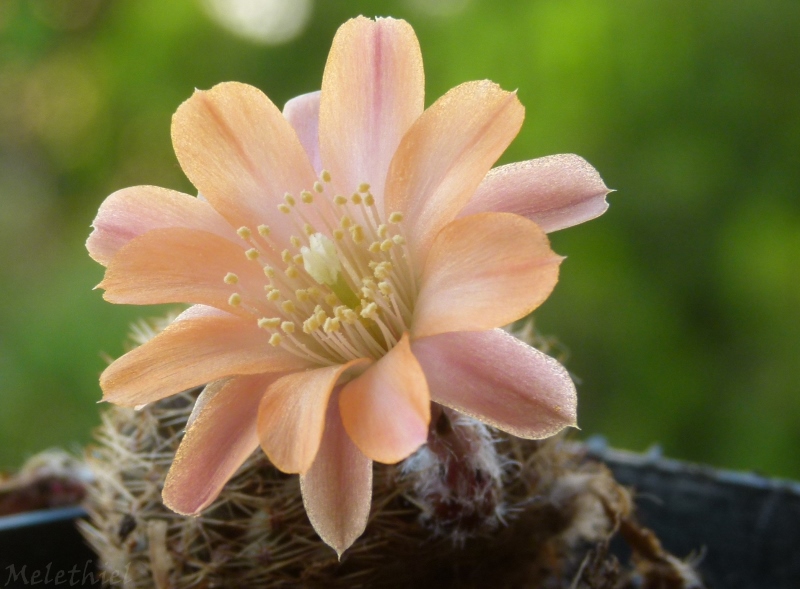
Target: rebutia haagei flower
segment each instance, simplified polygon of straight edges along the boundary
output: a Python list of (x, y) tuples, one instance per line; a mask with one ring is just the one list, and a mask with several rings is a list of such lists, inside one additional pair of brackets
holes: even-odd
[(345, 23), (336, 34), (319, 91), (291, 99), (281, 113), (263, 93), (250, 86), (228, 82), (194, 94), (174, 114), (171, 138), (181, 167), (202, 196), (195, 197), (156, 187), (133, 187), (113, 193), (101, 206), (87, 244), (91, 256), (107, 268), (101, 287), (110, 302), (134, 304), (187, 303), (194, 304), (159, 335), (112, 363), (100, 377), (105, 401), (136, 407), (205, 383), (162, 493), (165, 505), (182, 514), (196, 514), (212, 503), (226, 482), (259, 444), (278, 470), (299, 474), (303, 498), (310, 520), (322, 539), (341, 554), (364, 531), (370, 510), (373, 461), (396, 464), (427, 441), (432, 401), (524, 438), (543, 438), (576, 423), (576, 391), (564, 367), (498, 328), (534, 311), (553, 290), (562, 258), (551, 251), (546, 233), (594, 218), (605, 210), (607, 189), (595, 170), (577, 155), (558, 155), (490, 169), (521, 128), (525, 111), (515, 95), (488, 81), (465, 82), (425, 109), (421, 52), (413, 29), (403, 20), (358, 18)]

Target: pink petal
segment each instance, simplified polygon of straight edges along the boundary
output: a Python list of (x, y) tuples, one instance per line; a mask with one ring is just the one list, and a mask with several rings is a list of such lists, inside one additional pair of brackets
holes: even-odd
[(126, 406), (135, 406), (149, 403), (190, 388), (208, 383), (226, 376), (287, 371), (307, 368), (310, 363), (279, 348), (269, 345), (269, 333), (257, 327), (255, 321), (246, 321), (236, 316), (203, 306), (194, 306), (153, 339), (129, 352), (112, 363), (101, 375), (100, 384), (104, 394), (103, 400)]
[(490, 171), (459, 215), (461, 217), (480, 212), (509, 212), (524, 216), (534, 221), (548, 233), (584, 222), (599, 216), (607, 209), (606, 195), (610, 192), (595, 169), (580, 156), (569, 154), (562, 154), (501, 166)]
[(400, 341), (388, 353), (356, 379), (344, 386), (340, 396), (339, 405), (344, 426), (348, 434), (362, 453), (373, 460), (389, 464), (398, 462), (407, 457), (426, 441), (430, 419), (430, 399), (424, 373), (411, 351), (408, 335), (404, 334)]
[(416, 340), (412, 343), (412, 350), (424, 370), (434, 401), (519, 437), (538, 440), (553, 435), (562, 429), (576, 424), (577, 398), (575, 388), (566, 370), (554, 359), (523, 343), (499, 328), (491, 331), (446, 333)]
[(373, 21), (359, 16), (341, 26), (335, 36), (323, 76), (320, 112), (320, 144), (323, 165), (330, 171), (335, 188), (346, 196), (355, 191), (360, 183), (369, 183), (376, 198), (381, 199), (391, 159), (402, 137), (424, 108), (424, 77), (421, 53), (414, 31), (406, 21), (383, 18)]
[(305, 473), (311, 466), (318, 451), (323, 434), (329, 397), (338, 380), (349, 370), (360, 370), (372, 361), (364, 359), (352, 361), (346, 364), (314, 369), (287, 375), (272, 384), (262, 399), (258, 412), (258, 425), (260, 444), (276, 468), (287, 473)]
[(284, 106), (283, 115), (295, 130), (302, 145), (315, 171), (319, 174), (322, 170), (321, 158), (319, 144), (319, 128), (320, 90), (298, 96), (289, 100)]
[(532, 221), (511, 213), (481, 213), (453, 221), (440, 232), (433, 243), (422, 274), (420, 290), (414, 312), (413, 331), (414, 338), (452, 331), (474, 331), (494, 328), (510, 323), (530, 313), (547, 298), (557, 282), (559, 265), (563, 258), (551, 251), (546, 234)]
[(319, 450), (311, 467), (300, 479), (301, 490), (307, 514), (314, 528), (325, 543), (332, 547), (340, 557), (365, 530), (370, 512), (372, 491), (372, 461), (361, 453), (346, 434), (339, 412), (337, 400), (334, 395), (328, 405), (324, 434)]
[[(276, 208), (287, 192), (299, 195), (300, 191), (312, 189), (316, 176), (295, 131), (267, 96), (252, 86), (231, 82), (216, 85), (210, 91), (198, 91), (180, 106), (173, 118), (172, 137), (176, 154), (182, 168), (190, 180), (218, 212), (222, 214), (234, 227), (248, 226), (253, 232), (259, 224), (269, 224), (278, 243), (287, 243), (293, 227), (280, 218)], [(276, 218), (281, 222), (269, 223)]]
[(86, 245), (91, 257), (106, 266), (118, 250), (132, 239), (153, 229), (172, 227), (182, 227), (210, 232), (238, 242), (238, 237), (233, 229), (208, 203), (191, 196), (162, 188), (150, 186), (138, 186), (120, 190), (110, 195), (102, 204), (92, 225), (94, 230), (87, 240)]
[[(105, 289), (104, 299), (114, 303), (139, 304), (179, 303), (184, 302), (205, 304), (246, 316), (256, 313), (268, 313), (263, 287), (266, 281), (261, 264), (246, 258), (245, 247), (208, 232), (182, 228), (153, 229), (133, 239), (120, 249), (109, 264), (103, 280), (97, 287)], [(234, 291), (241, 295), (243, 302), (239, 308), (230, 307), (228, 300)], [(239, 282), (235, 285), (225, 284), (224, 279), (229, 272), (238, 275)]]
[(426, 110), (404, 137), (392, 161), (386, 188), (386, 210), (404, 212), (407, 236), (416, 259), (422, 263), (435, 235), (455, 217), (474, 192), (491, 167), (517, 134), (524, 118), (524, 109), (514, 93), (505, 92), (494, 83), (482, 81), (463, 84), (451, 90)]
[(258, 446), (256, 420), (258, 405), (267, 388), (280, 374), (242, 376), (231, 379), (207, 402), (192, 425), (188, 427), (166, 479), (162, 495), (165, 505), (176, 512), (185, 515), (196, 515), (211, 504), (216, 498), (223, 487)]

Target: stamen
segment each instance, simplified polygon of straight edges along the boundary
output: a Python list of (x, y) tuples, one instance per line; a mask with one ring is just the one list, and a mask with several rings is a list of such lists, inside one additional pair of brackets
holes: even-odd
[(281, 344), (283, 339), (281, 335), (277, 333), (275, 333), (270, 337), (269, 342), (272, 346), (277, 347)]
[(259, 225), (257, 229), (259, 234), (263, 237), (267, 237), (270, 235), (271, 231), (270, 227), (266, 225), (262, 224), (263, 225)]
[(281, 309), (288, 314), (294, 313), (296, 309), (295, 305), (294, 304), (291, 300), (286, 300), (281, 303)]
[(395, 224), (399, 224), (403, 219), (403, 214), (399, 212), (394, 212), (389, 215), (388, 221), (389, 219), (389, 223)]
[(232, 307), (237, 307), (241, 305), (241, 297), (238, 293), (235, 293), (231, 294), (228, 300), (229, 305), (234, 306)]
[(362, 193), (367, 193), (370, 189), (370, 185), (367, 183), (361, 183), (358, 187), (358, 191)]
[(296, 202), (294, 198), (289, 192), (285, 193), (284, 198), (285, 203), (291, 207), (295, 206)]
[(251, 230), (247, 227), (246, 226), (242, 226), (237, 230), (237, 234), (243, 239), (245, 240), (249, 240), (251, 238), (252, 234)]
[(268, 300), (274, 302), (279, 300), (280, 298), (280, 294), (281, 294), (279, 290), (273, 288), (266, 295)]
[(331, 176), (328, 170), (323, 169), (321, 173), (321, 177), (323, 181), (323, 182), (328, 183), (331, 181)]
[(311, 192), (307, 190), (303, 190), (301, 193), (301, 199), (304, 203), (309, 204), (310, 204), (314, 201), (314, 197), (312, 193)]
[(351, 198), (352, 202), (356, 205), (360, 205), (362, 202), (362, 198), (361, 194), (357, 193), (354, 193)]
[(269, 266), (264, 266), (263, 270), (265, 275), (269, 278), (274, 278), (275, 274), (275, 272), (273, 268)]
[(283, 213), (285, 214), (289, 214), (291, 212), (291, 208), (287, 205), (283, 203), (282, 203), (278, 205), (278, 210)]
[(228, 272), (224, 278), (225, 279), (223, 279), (226, 284), (232, 285), (238, 283), (239, 280), (237, 275), (235, 274), (236, 273)]
[(325, 190), (324, 189), (321, 183), (317, 181), (317, 182), (314, 183), (314, 190), (319, 193), (321, 193)]
[(301, 246), (301, 239), (294, 235), (290, 237), (290, 243), (291, 243), (293, 247), (298, 248)]
[(286, 321), (281, 323), (281, 328), (285, 333), (290, 334), (294, 333), (296, 327), (294, 323), (292, 322)]
[(249, 248), (245, 253), (246, 257), (250, 260), (253, 261), (259, 258), (260, 254), (258, 250), (255, 248)]
[(279, 326), (281, 322), (280, 318), (269, 318), (263, 317), (258, 320), (258, 327), (264, 329), (275, 329)]

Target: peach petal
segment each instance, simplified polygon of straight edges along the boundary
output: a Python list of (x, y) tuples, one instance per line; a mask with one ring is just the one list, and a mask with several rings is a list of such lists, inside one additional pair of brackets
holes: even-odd
[(132, 239), (153, 229), (173, 227), (181, 227), (206, 231), (234, 241), (239, 241), (235, 231), (208, 203), (191, 196), (167, 189), (150, 186), (138, 186), (120, 190), (110, 195), (102, 204), (92, 225), (94, 229), (86, 242), (91, 258), (106, 266), (118, 250)]
[(311, 466), (318, 451), (323, 434), (328, 401), (333, 389), (340, 377), (346, 377), (349, 370), (359, 370), (372, 362), (366, 359), (358, 359), (345, 364), (313, 369), (286, 375), (271, 385), (262, 399), (258, 412), (258, 427), (260, 443), (265, 452), (276, 468), (286, 473), (305, 473)]
[(559, 265), (563, 258), (551, 251), (546, 234), (534, 223), (522, 217), (508, 213), (482, 213), (455, 220), (441, 231), (432, 245), (422, 276), (420, 290), (414, 312), (413, 331), (414, 338), (452, 331), (474, 331), (494, 328), (510, 323), (530, 313), (547, 298), (557, 282)]
[(126, 406), (137, 406), (158, 400), (181, 391), (231, 375), (269, 373), (303, 369), (309, 366), (308, 362), (269, 344), (269, 333), (258, 328), (254, 321), (246, 321), (234, 315), (204, 306), (194, 306), (153, 339), (129, 352), (112, 363), (101, 375), (100, 384), (104, 394), (103, 400)]
[(408, 334), (404, 334), (400, 341), (388, 353), (356, 379), (344, 386), (339, 401), (342, 420), (347, 433), (362, 453), (373, 460), (389, 464), (395, 463), (407, 457), (426, 441), (430, 416), (430, 399), (424, 373), (411, 350)]
[[(177, 157), (185, 174), (216, 210), (235, 227), (248, 226), (254, 231), (257, 225), (276, 217), (276, 209), (287, 191), (297, 196), (301, 190), (312, 188), (316, 175), (293, 128), (266, 95), (256, 88), (243, 84), (230, 82), (219, 84), (207, 91), (198, 91), (181, 105), (173, 117), (172, 138)], [(274, 239), (286, 244), (293, 227), (288, 223), (278, 223), (272, 226)]]
[(519, 437), (533, 439), (549, 437), (564, 428), (576, 425), (577, 397), (574, 385), (567, 372), (556, 360), (527, 345), (500, 329), (478, 332), (453, 332), (415, 340), (411, 344), (412, 350), (425, 372), (432, 399), (437, 402)]
[(374, 21), (359, 16), (341, 26), (335, 36), (325, 69), (322, 83), (319, 127), (322, 162), (332, 175), (334, 185), (339, 192), (347, 195), (355, 191), (359, 183), (369, 183), (377, 200), (382, 198), (388, 169), (393, 155), (403, 136), (424, 109), (424, 75), (420, 48), (413, 29), (404, 21), (381, 17)]
[(320, 90), (292, 98), (284, 105), (283, 115), (294, 129), (315, 171), (319, 174), (322, 170), (321, 158), (319, 144), (319, 128)]
[(465, 83), (451, 90), (425, 111), (404, 137), (392, 161), (386, 188), (386, 210), (405, 212), (407, 232), (412, 250), (418, 262), (422, 263), (433, 239), (440, 230), (455, 217), (469, 199), (494, 163), (518, 133), (524, 117), (524, 109), (514, 93), (504, 91), (491, 81)]
[(481, 212), (511, 212), (533, 220), (547, 233), (579, 224), (599, 216), (608, 208), (606, 197), (610, 191), (605, 185), (597, 171), (581, 157), (571, 154), (560, 154), (502, 166), (490, 171), (459, 215), (461, 217)]
[(272, 374), (235, 377), (227, 381), (203, 407), (195, 421), (187, 429), (165, 481), (162, 497), (166, 506), (175, 512), (185, 515), (197, 515), (214, 501), (225, 484), (259, 445), (256, 424), (257, 409), (264, 392), (271, 383), (283, 374)]
[(370, 512), (372, 491), (372, 461), (361, 453), (348, 436), (342, 424), (335, 392), (328, 405), (322, 442), (312, 465), (306, 473), (300, 476), (301, 491), (305, 508), (312, 525), (323, 541), (334, 549), (340, 557), (365, 530)]
[[(139, 304), (180, 303), (185, 302), (205, 304), (247, 316), (245, 307), (256, 309), (263, 307), (263, 286), (265, 279), (261, 265), (246, 258), (245, 247), (208, 232), (182, 228), (153, 229), (130, 241), (118, 251), (109, 264), (103, 280), (97, 287), (105, 289), (104, 299), (114, 303)], [(234, 291), (242, 295), (243, 305), (235, 309), (227, 301)], [(240, 278), (236, 285), (226, 284), (223, 279), (230, 271)]]

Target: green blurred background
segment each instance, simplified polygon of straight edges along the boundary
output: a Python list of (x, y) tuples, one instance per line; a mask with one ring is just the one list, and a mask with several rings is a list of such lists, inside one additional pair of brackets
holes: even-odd
[(800, 197), (800, 3), (795, 0), (432, 0), (360, 1), (304, 0), (0, 0), (0, 468), (12, 468), (32, 453), (55, 444), (78, 449), (98, 421), (98, 375), (106, 363), (101, 354), (120, 355), (130, 321), (160, 311), (108, 305), (93, 288), (103, 273), (83, 249), (93, 215), (106, 195), (127, 185), (154, 184), (192, 192), (172, 153), (169, 136), (171, 113), (193, 90), (231, 79), (260, 86), (279, 106), (294, 95), (318, 89), (329, 44), (338, 25), (355, 14), (390, 15), (408, 19), (418, 32), (425, 60), (428, 103), (462, 81), (489, 78), (518, 93), (528, 112), (524, 129), (502, 160), (506, 162), (565, 152), (579, 153), (595, 165), (612, 188), (611, 208), (601, 219), (551, 236), (555, 250), (568, 256), (557, 291), (535, 316), (539, 331), (556, 336), (570, 352), (568, 367), (578, 377), (582, 434), (604, 433), (613, 445), (641, 451), (657, 441), (672, 456), (800, 479), (796, 450), (800, 442)]

